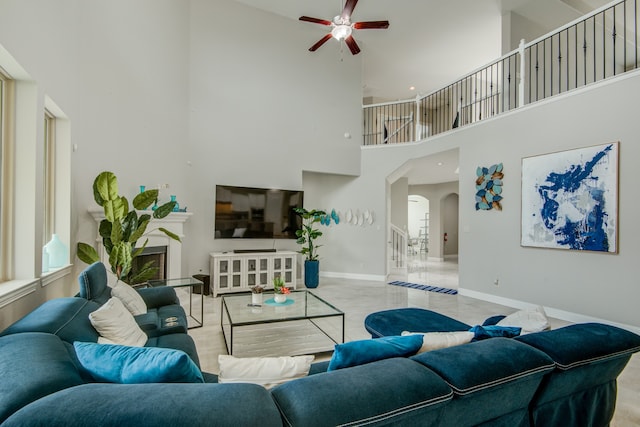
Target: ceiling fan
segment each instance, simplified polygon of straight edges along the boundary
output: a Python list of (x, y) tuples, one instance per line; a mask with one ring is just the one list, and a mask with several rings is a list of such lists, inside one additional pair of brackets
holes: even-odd
[(360, 49), (352, 34), (352, 30), (367, 29), (387, 29), (389, 26), (389, 21), (383, 21), (351, 22), (351, 16), (358, 0), (347, 0), (341, 14), (334, 17), (332, 21), (304, 16), (300, 16), (299, 20), (332, 27), (330, 32), (308, 49), (312, 52), (316, 50), (332, 37), (339, 41), (344, 40), (353, 55), (359, 54)]

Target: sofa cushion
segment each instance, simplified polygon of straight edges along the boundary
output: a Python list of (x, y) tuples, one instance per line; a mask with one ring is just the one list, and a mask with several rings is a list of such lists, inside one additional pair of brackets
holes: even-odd
[(329, 371), (339, 369), (346, 368), (393, 357), (404, 357), (414, 355), (422, 346), (423, 340), (421, 335), (409, 335), (407, 336), (399, 336), (383, 337), (375, 339), (359, 340), (335, 345), (333, 354), (328, 369)]
[(505, 338), (495, 338), (424, 353), (410, 358), (424, 365), (436, 373), (453, 389), (455, 396), (452, 402), (446, 407), (444, 416), (447, 420), (447, 425), (455, 426), (462, 425), (478, 425), (492, 420), (504, 414), (512, 414), (513, 418), (527, 419), (528, 405), (539, 386), (544, 375), (554, 369), (554, 363), (545, 353), (511, 339)]
[[(525, 376), (540, 372), (550, 371), (554, 366), (553, 361), (544, 353), (507, 338), (497, 338), (490, 340), (480, 341), (463, 346), (459, 346), (420, 354), (411, 358), (416, 361), (423, 364), (437, 373), (452, 387), (457, 394), (468, 394), (484, 388), (512, 381), (520, 376)], [(475, 375), (471, 375), (460, 367), (469, 365), (474, 365)]]
[(310, 427), (348, 425), (391, 425), (416, 426), (439, 425), (440, 414), (452, 397), (452, 390), (437, 374), (406, 358), (393, 358), (379, 361), (359, 366), (316, 374), (285, 383), (272, 389), (271, 393), (282, 414), (285, 425)]
[(103, 305), (111, 296), (111, 289), (108, 285), (107, 273), (104, 265), (102, 262), (98, 261), (85, 268), (79, 275), (78, 279), (80, 291), (79, 292), (80, 297)]
[(89, 318), (91, 323), (98, 332), (100, 336), (106, 338), (107, 342), (124, 345), (133, 346), (144, 346), (147, 340), (147, 336), (138, 325), (133, 317), (120, 301), (116, 297), (110, 299), (97, 310), (89, 314)]
[(146, 347), (154, 347), (180, 350), (185, 352), (198, 367), (200, 367), (199, 359), (195, 343), (192, 338), (192, 337), (187, 334), (181, 333), (173, 333), (171, 334), (162, 335), (155, 337), (149, 337), (145, 346)]
[(545, 332), (528, 334), (514, 339), (546, 352), (556, 363), (556, 369), (548, 376), (531, 404), (532, 421), (534, 426), (558, 425), (573, 427), (589, 425), (609, 425), (614, 412), (617, 390), (616, 379), (628, 362), (633, 353), (640, 351), (640, 336), (618, 327), (597, 323), (582, 323), (568, 326)]
[(70, 356), (69, 352), (62, 341), (56, 336), (51, 334), (35, 332), (27, 332), (8, 335), (0, 338), (0, 371), (2, 375), (0, 382), (0, 424), (13, 413), (26, 405), (54, 392), (70, 387), (84, 383)]
[(614, 326), (597, 323), (581, 323), (559, 328), (555, 330), (518, 337), (517, 340), (541, 350), (550, 356), (557, 364), (559, 369), (565, 370), (599, 361), (634, 353), (640, 351), (640, 336), (629, 331)]
[(204, 383), (202, 373), (186, 353), (179, 350), (155, 348), (149, 347), (145, 348), (115, 345), (109, 345), (75, 342), (74, 346), (78, 359), (83, 367), (96, 381), (125, 384), (148, 383)]
[(172, 305), (179, 305), (180, 303), (174, 288), (166, 286), (157, 286), (159, 287), (141, 288), (137, 290), (145, 302), (147, 309), (155, 308)]
[(99, 304), (82, 298), (70, 297), (48, 300), (3, 331), (0, 335), (6, 335), (24, 332), (44, 332), (54, 334), (70, 344), (76, 341), (97, 342), (99, 335), (89, 320), (89, 314), (99, 308)]
[(433, 311), (419, 308), (401, 308), (396, 309), (381, 311), (369, 314), (365, 319), (365, 328), (370, 333), (373, 338), (388, 336), (400, 335), (403, 331), (422, 332), (438, 332), (467, 331), (472, 326)]
[(147, 312), (147, 306), (140, 294), (129, 285), (119, 281), (111, 290), (111, 295), (119, 299), (127, 309), (133, 316), (144, 314)]
[(423, 338), (423, 343), (418, 353), (440, 349), (468, 343), (474, 338), (474, 333), (469, 331), (439, 332), (416, 333), (404, 331), (403, 330), (402, 335), (421, 335)]
[(218, 383), (229, 383), (246, 382), (258, 384), (267, 388), (271, 388), (290, 380), (307, 376), (310, 370), (310, 366), (314, 359), (312, 355), (285, 357), (258, 357), (238, 358), (228, 355), (219, 355), (218, 358), (220, 370), (218, 377)]

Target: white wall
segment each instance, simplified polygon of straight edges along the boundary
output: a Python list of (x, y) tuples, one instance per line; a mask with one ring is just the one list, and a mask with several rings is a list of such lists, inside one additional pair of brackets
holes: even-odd
[[(637, 283), (637, 261), (640, 257), (640, 248), (636, 243), (640, 237), (636, 221), (640, 203), (636, 196), (635, 162), (640, 156), (640, 145), (636, 144), (640, 126), (636, 117), (636, 94), (640, 92), (640, 73), (635, 73), (527, 107), (481, 123), (453, 131), (422, 143), (377, 150), (363, 150), (363, 175), (359, 179), (373, 184), (384, 176), (390, 176), (410, 158), (415, 158), (456, 147), (460, 149), (459, 223), (460, 229), (459, 267), (461, 292), (482, 298), (511, 300), (543, 305), (558, 312), (573, 313), (636, 327), (640, 326), (636, 302), (640, 300), (640, 288)], [(520, 173), (522, 157), (605, 143), (620, 140), (620, 168), (619, 255), (527, 248), (520, 246)], [(503, 211), (476, 211), (474, 205), (476, 166), (494, 164), (503, 162), (505, 176)], [(380, 237), (378, 249), (385, 242)], [(499, 287), (493, 284), (499, 277)]]
[[(348, 55), (340, 62), (335, 45), (310, 54), (308, 44), (318, 36), (308, 25), (266, 13), (226, 0), (115, 0), (107, 2), (76, 0), (0, 0), (0, 43), (34, 79), (40, 106), (47, 94), (69, 117), (72, 142), (78, 149), (71, 154), (72, 183), (71, 258), (76, 264), (74, 273), (61, 285), (50, 285), (48, 291), (71, 295), (77, 291), (77, 273), (86, 266), (75, 258), (75, 243), (96, 241), (96, 224), (86, 210), (95, 206), (91, 188), (95, 176), (103, 170), (112, 170), (119, 179), (121, 193), (133, 197), (141, 185), (169, 184), (169, 188), (161, 191), (161, 202), (176, 194), (179, 204), (195, 214), (185, 227), (182, 275), (208, 272), (208, 252), (235, 248), (228, 240), (213, 240), (213, 209), (216, 184), (303, 189), (303, 169), (357, 175), (360, 168), (361, 84), (361, 58)], [(27, 296), (22, 312), (44, 301), (46, 295)], [(245, 247), (273, 247), (273, 240), (236, 243)], [(297, 249), (294, 240), (275, 243), (281, 249)], [(29, 190), (36, 210), (42, 209), (39, 197)]]
[[(188, 206), (195, 213), (188, 227), (193, 237), (189, 244), (187, 272), (208, 271), (208, 256), (209, 252), (242, 248), (271, 248), (297, 250), (296, 241), (263, 239), (245, 240), (213, 239), (214, 215), (215, 184), (305, 190), (305, 207), (314, 208), (314, 190), (303, 186), (303, 171), (317, 171), (351, 175), (357, 175), (360, 169), (361, 73), (360, 57), (346, 56), (342, 62), (335, 56), (338, 46), (330, 43), (314, 53), (308, 52), (308, 45), (317, 35), (309, 25), (264, 12), (229, 0), (192, 0), (190, 13), (189, 132), (187, 155), (191, 165), (185, 172), (190, 183)], [(350, 139), (344, 138), (345, 131), (354, 136)]]

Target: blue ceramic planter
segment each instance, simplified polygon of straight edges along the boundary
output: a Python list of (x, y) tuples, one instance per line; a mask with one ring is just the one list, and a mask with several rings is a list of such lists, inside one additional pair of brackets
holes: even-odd
[(305, 274), (304, 283), (307, 288), (317, 288), (319, 283), (319, 261), (315, 260), (305, 260)]

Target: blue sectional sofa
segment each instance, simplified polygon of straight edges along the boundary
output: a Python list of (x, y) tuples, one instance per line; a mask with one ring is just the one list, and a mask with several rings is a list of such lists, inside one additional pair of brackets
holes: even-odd
[[(640, 350), (640, 337), (630, 332), (609, 326), (596, 324), (577, 325), (514, 339), (494, 338), (406, 357), (394, 357), (347, 368), (327, 371), (329, 361), (314, 364), (309, 375), (268, 390), (258, 385), (246, 383), (218, 383), (215, 375), (203, 373), (204, 382), (124, 384), (95, 381), (82, 367), (74, 342), (96, 342), (97, 336), (87, 317), (100, 304), (80, 297), (51, 299), (0, 333), (0, 425), (4, 426), (257, 426), (326, 426), (349, 425), (440, 426), (598, 426), (607, 424), (615, 402), (615, 379), (633, 352)], [(198, 356), (193, 341), (186, 333), (174, 333), (150, 337), (146, 346), (184, 350), (198, 367)]]

